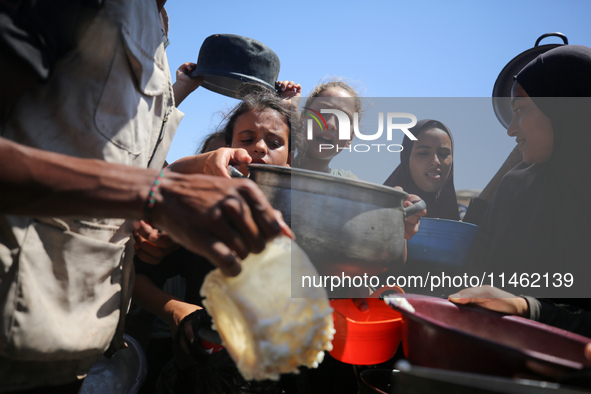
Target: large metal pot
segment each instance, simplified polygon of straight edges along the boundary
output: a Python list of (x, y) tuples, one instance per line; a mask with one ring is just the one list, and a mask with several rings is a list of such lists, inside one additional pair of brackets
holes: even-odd
[(258, 185), (275, 208), (281, 211), (286, 221), (290, 225), (296, 236), (296, 241), (308, 255), (320, 272), (326, 272), (325, 268), (333, 266), (335, 262), (361, 262), (366, 267), (372, 264), (385, 267), (391, 263), (401, 259), (404, 247), (404, 221), (406, 216), (425, 209), (424, 201), (407, 208), (403, 205), (408, 194), (393, 188), (312, 171), (269, 165), (249, 165), (250, 176)]

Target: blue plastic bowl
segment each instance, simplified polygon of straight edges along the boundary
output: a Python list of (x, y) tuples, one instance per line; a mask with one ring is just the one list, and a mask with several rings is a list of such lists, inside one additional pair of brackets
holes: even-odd
[(444, 219), (430, 218), (421, 218), (419, 229), (418, 233), (413, 236), (411, 240), (407, 241), (407, 262), (435, 264), (443, 267), (448, 266), (460, 267), (464, 264), (470, 250), (479, 227), (473, 224), (464, 222)]

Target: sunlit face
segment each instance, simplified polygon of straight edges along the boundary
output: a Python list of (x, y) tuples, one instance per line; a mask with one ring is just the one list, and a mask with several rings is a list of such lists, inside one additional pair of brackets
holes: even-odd
[(289, 152), (289, 135), (290, 129), (279, 113), (271, 109), (267, 109), (260, 111), (250, 111), (242, 114), (236, 119), (233, 130), (232, 148), (242, 148), (246, 150), (253, 160), (252, 163), (270, 164), (281, 166), (285, 166), (289, 164), (290, 157)]
[(510, 137), (515, 137), (518, 148), (523, 156), (523, 160), (527, 163), (542, 163), (548, 160), (552, 154), (554, 141), (553, 130), (550, 119), (539, 109), (520, 84), (516, 81), (513, 86), (511, 93), (512, 97), (513, 118), (508, 128), (507, 133)]
[(343, 89), (338, 87), (334, 87), (325, 90), (315, 97), (310, 108), (318, 112), (322, 109), (337, 109), (343, 111), (348, 115), (350, 122), (351, 138), (347, 140), (339, 140), (339, 123), (336, 115), (325, 113), (321, 114), (326, 122), (326, 126), (322, 125), (322, 128), (313, 120), (313, 140), (306, 140), (307, 146), (306, 155), (320, 159), (330, 160), (346, 147), (349, 147), (353, 138), (353, 120), (355, 109), (355, 100), (350, 93)]
[(419, 133), (417, 139), (413, 144), (409, 162), (411, 175), (415, 183), (421, 190), (431, 193), (439, 191), (448, 179), (453, 162), (451, 140), (448, 134), (444, 131), (438, 128), (433, 128)]

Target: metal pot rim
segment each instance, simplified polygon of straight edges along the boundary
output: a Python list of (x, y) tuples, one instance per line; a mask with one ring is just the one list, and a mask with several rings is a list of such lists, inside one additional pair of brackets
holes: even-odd
[(405, 199), (408, 197), (408, 193), (391, 187), (354, 179), (339, 177), (324, 173), (303, 169), (264, 164), (251, 164), (247, 167), (251, 170), (263, 172), (273, 173), (286, 176), (298, 176), (315, 179), (331, 183), (335, 183), (368, 190), (372, 190), (393, 195), (397, 197)]

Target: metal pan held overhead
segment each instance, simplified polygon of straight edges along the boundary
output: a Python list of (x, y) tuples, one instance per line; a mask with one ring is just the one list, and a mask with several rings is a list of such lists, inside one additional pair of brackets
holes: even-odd
[(245, 86), (254, 85), (262, 86), (272, 91), (274, 91), (280, 68), (280, 62), (276, 53), (264, 44), (251, 38), (232, 34), (215, 34), (206, 38), (201, 46), (195, 70), (191, 73), (191, 77), (204, 76), (203, 87), (214, 92), (234, 98), (238, 98)]
[[(511, 89), (514, 82), (514, 78), (525, 66), (539, 55), (544, 53), (551, 49), (564, 45), (568, 45), (568, 40), (566, 36), (559, 32), (545, 33), (537, 39), (533, 48), (528, 49), (515, 57), (504, 67), (497, 78), (493, 88), (493, 108), (496, 115), (501, 124), (507, 129), (512, 119), (512, 111), (510, 99), (511, 95)], [(543, 39), (552, 36), (558, 37), (563, 40), (563, 44), (554, 44), (538, 45)]]

